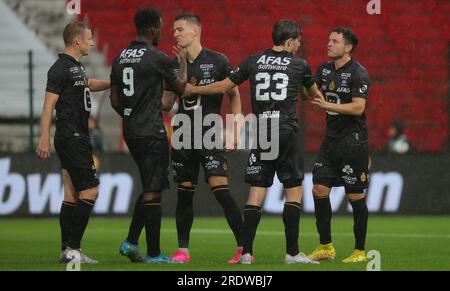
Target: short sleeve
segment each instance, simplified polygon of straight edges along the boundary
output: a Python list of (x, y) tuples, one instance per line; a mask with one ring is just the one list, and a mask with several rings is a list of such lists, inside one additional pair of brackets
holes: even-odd
[(242, 62), (237, 69), (231, 72), (229, 76), (230, 80), (237, 85), (241, 84), (249, 78), (250, 74), (250, 67), (249, 62), (250, 64), (250, 58), (248, 58)]
[(63, 94), (64, 88), (64, 83), (66, 71), (62, 69), (55, 65), (53, 65), (49, 70), (47, 74), (47, 80), (46, 91), (52, 93), (59, 95)]
[(308, 64), (305, 60), (302, 60), (301, 64), (303, 68), (303, 74), (302, 85), (309, 88), (310, 87), (314, 84), (315, 80), (314, 75), (313, 77), (311, 69)]
[(232, 68), (230, 63), (228, 59), (225, 55), (221, 55), (220, 62), (220, 78), (222, 80), (228, 77), (232, 71)]
[(178, 62), (176, 67), (174, 63), (169, 59), (167, 55), (161, 53), (157, 55), (154, 68), (155, 68), (155, 70), (161, 74), (163, 78), (167, 83), (171, 83), (177, 78), (176, 71), (178, 64)]
[[(176, 58), (172, 60), (170, 65), (171, 65), (173, 71), (175, 75), (176, 75), (179, 69), (179, 64), (177, 59)], [(165, 90), (173, 92), (175, 92), (175, 88), (173, 86), (173, 81), (171, 82), (167, 82), (166, 80), (166, 85)]]
[(118, 78), (116, 70), (117, 66), (116, 64), (116, 60), (113, 61), (111, 72), (110, 75), (110, 79), (111, 85), (119, 85), (119, 82), (117, 78)]
[(314, 79), (316, 83), (320, 90), (321, 87), (323, 82), (322, 81), (322, 77), (324, 66), (324, 64), (322, 64), (317, 70)]
[(361, 97), (367, 99), (370, 85), (370, 80), (368, 74), (366, 70), (358, 70), (356, 74), (355, 72), (352, 77), (353, 77), (351, 87), (351, 91), (352, 97)]

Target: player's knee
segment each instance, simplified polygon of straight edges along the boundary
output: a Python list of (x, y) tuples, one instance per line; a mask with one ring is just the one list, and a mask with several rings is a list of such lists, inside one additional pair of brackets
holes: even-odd
[(330, 192), (330, 188), (327, 187), (322, 185), (314, 185), (312, 190), (314, 198), (318, 199), (323, 198), (325, 198), (329, 196)]
[(160, 203), (161, 201), (161, 193), (157, 192), (148, 192), (143, 194), (143, 202)]
[(352, 202), (360, 200), (365, 198), (365, 194), (363, 193), (347, 193), (347, 197), (348, 201)]
[(211, 176), (213, 177), (209, 177), (208, 180), (209, 185), (213, 188), (219, 186), (226, 185), (228, 184), (228, 180), (227, 177), (217, 176)]
[(98, 189), (98, 187), (93, 187), (95, 188), (92, 188), (85, 190), (79, 192), (79, 198), (81, 199), (95, 201), (97, 200), (99, 192)]
[(190, 181), (183, 181), (185, 182), (181, 182), (179, 185), (184, 187), (193, 188), (194, 186), (192, 182)]

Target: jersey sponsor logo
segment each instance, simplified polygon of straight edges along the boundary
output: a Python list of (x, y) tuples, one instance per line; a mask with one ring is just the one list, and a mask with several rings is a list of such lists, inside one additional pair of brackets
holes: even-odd
[(356, 183), (357, 179), (357, 178), (353, 176), (354, 170), (352, 169), (350, 165), (345, 165), (341, 172), (343, 172), (348, 175), (343, 175), (342, 178), (346, 184), (354, 185)]
[(258, 59), (257, 64), (276, 65), (286, 66), (290, 64), (291, 62), (291, 58), (287, 57), (283, 57), (285, 58), (270, 56), (263, 55)]
[(138, 58), (142, 57), (145, 53), (147, 49), (146, 48), (142, 48), (140, 49), (124, 49), (121, 53), (120, 58)]
[(346, 173), (348, 175), (353, 174), (354, 171), (353, 170), (350, 165), (345, 165), (343, 169), (342, 168), (342, 172)]
[(343, 87), (339, 87), (336, 92), (339, 93), (350, 93), (350, 89), (348, 88)]
[(261, 119), (276, 118), (280, 118), (280, 111), (265, 111), (261, 114), (260, 115)]
[(346, 80), (351, 77), (351, 73), (342, 73), (341, 76), (342, 79), (345, 80)]
[(76, 81), (75, 82), (73, 86), (76, 87), (86, 86), (86, 84), (83, 80), (79, 81), (80, 80)]
[(206, 156), (206, 157), (209, 161), (208, 160), (205, 164), (205, 169), (207, 170), (216, 169), (220, 167), (220, 163), (217, 159), (216, 161), (213, 156)]
[(200, 67), (201, 70), (204, 71), (208, 71), (213, 69), (214, 67), (214, 65), (212, 64), (201, 64)]
[(213, 77), (212, 79), (203, 79), (199, 82), (198, 86), (207, 85), (215, 82), (216, 81)]

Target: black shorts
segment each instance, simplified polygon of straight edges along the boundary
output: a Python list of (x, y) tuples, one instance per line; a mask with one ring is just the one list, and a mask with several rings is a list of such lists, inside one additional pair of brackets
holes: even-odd
[(89, 139), (85, 137), (72, 137), (67, 139), (57, 138), (54, 139), (54, 146), (57, 154), (61, 162), (61, 167), (66, 170), (69, 174), (75, 189), (78, 192), (97, 187), (99, 182), (94, 164), (92, 153), (92, 146)]
[(209, 177), (218, 176), (228, 177), (228, 166), (226, 158), (223, 155), (223, 151), (216, 150), (184, 149), (172, 149), (171, 154), (171, 161), (174, 179), (175, 183), (190, 182), (194, 184), (198, 183), (199, 165), (201, 165), (203, 169), (206, 183), (208, 183)]
[(158, 139), (145, 137), (147, 138), (141, 138), (127, 139), (126, 142), (130, 152), (134, 159), (138, 167), (142, 184), (143, 192), (147, 193), (152, 192), (161, 192), (164, 190), (169, 188), (168, 173), (169, 162), (168, 143), (167, 138)]
[(279, 153), (277, 158), (273, 160), (261, 160), (261, 152), (268, 152), (258, 149), (253, 149), (250, 153), (246, 170), (245, 182), (255, 187), (270, 187), (273, 183), (273, 179), (276, 171), (279, 181), (283, 184), (284, 188), (291, 188), (301, 186), (304, 178), (304, 163), (302, 146), (299, 131), (295, 129), (281, 129), (279, 132)]
[(314, 165), (313, 174), (313, 183), (325, 186), (329, 188), (341, 186), (344, 186), (346, 193), (363, 193), (368, 186), (368, 182), (369, 172), (368, 168), (369, 156), (367, 143), (353, 143), (341, 144), (325, 139), (321, 146), (318, 157)]

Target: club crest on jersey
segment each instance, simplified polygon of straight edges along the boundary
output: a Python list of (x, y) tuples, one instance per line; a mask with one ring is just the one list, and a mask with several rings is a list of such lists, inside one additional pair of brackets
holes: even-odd
[(330, 91), (334, 91), (336, 88), (336, 86), (333, 80), (329, 85), (328, 87)]
[(195, 77), (191, 77), (189, 81), (189, 85), (190, 83), (191, 85), (196, 86), (197, 85), (197, 81), (198, 81)]

